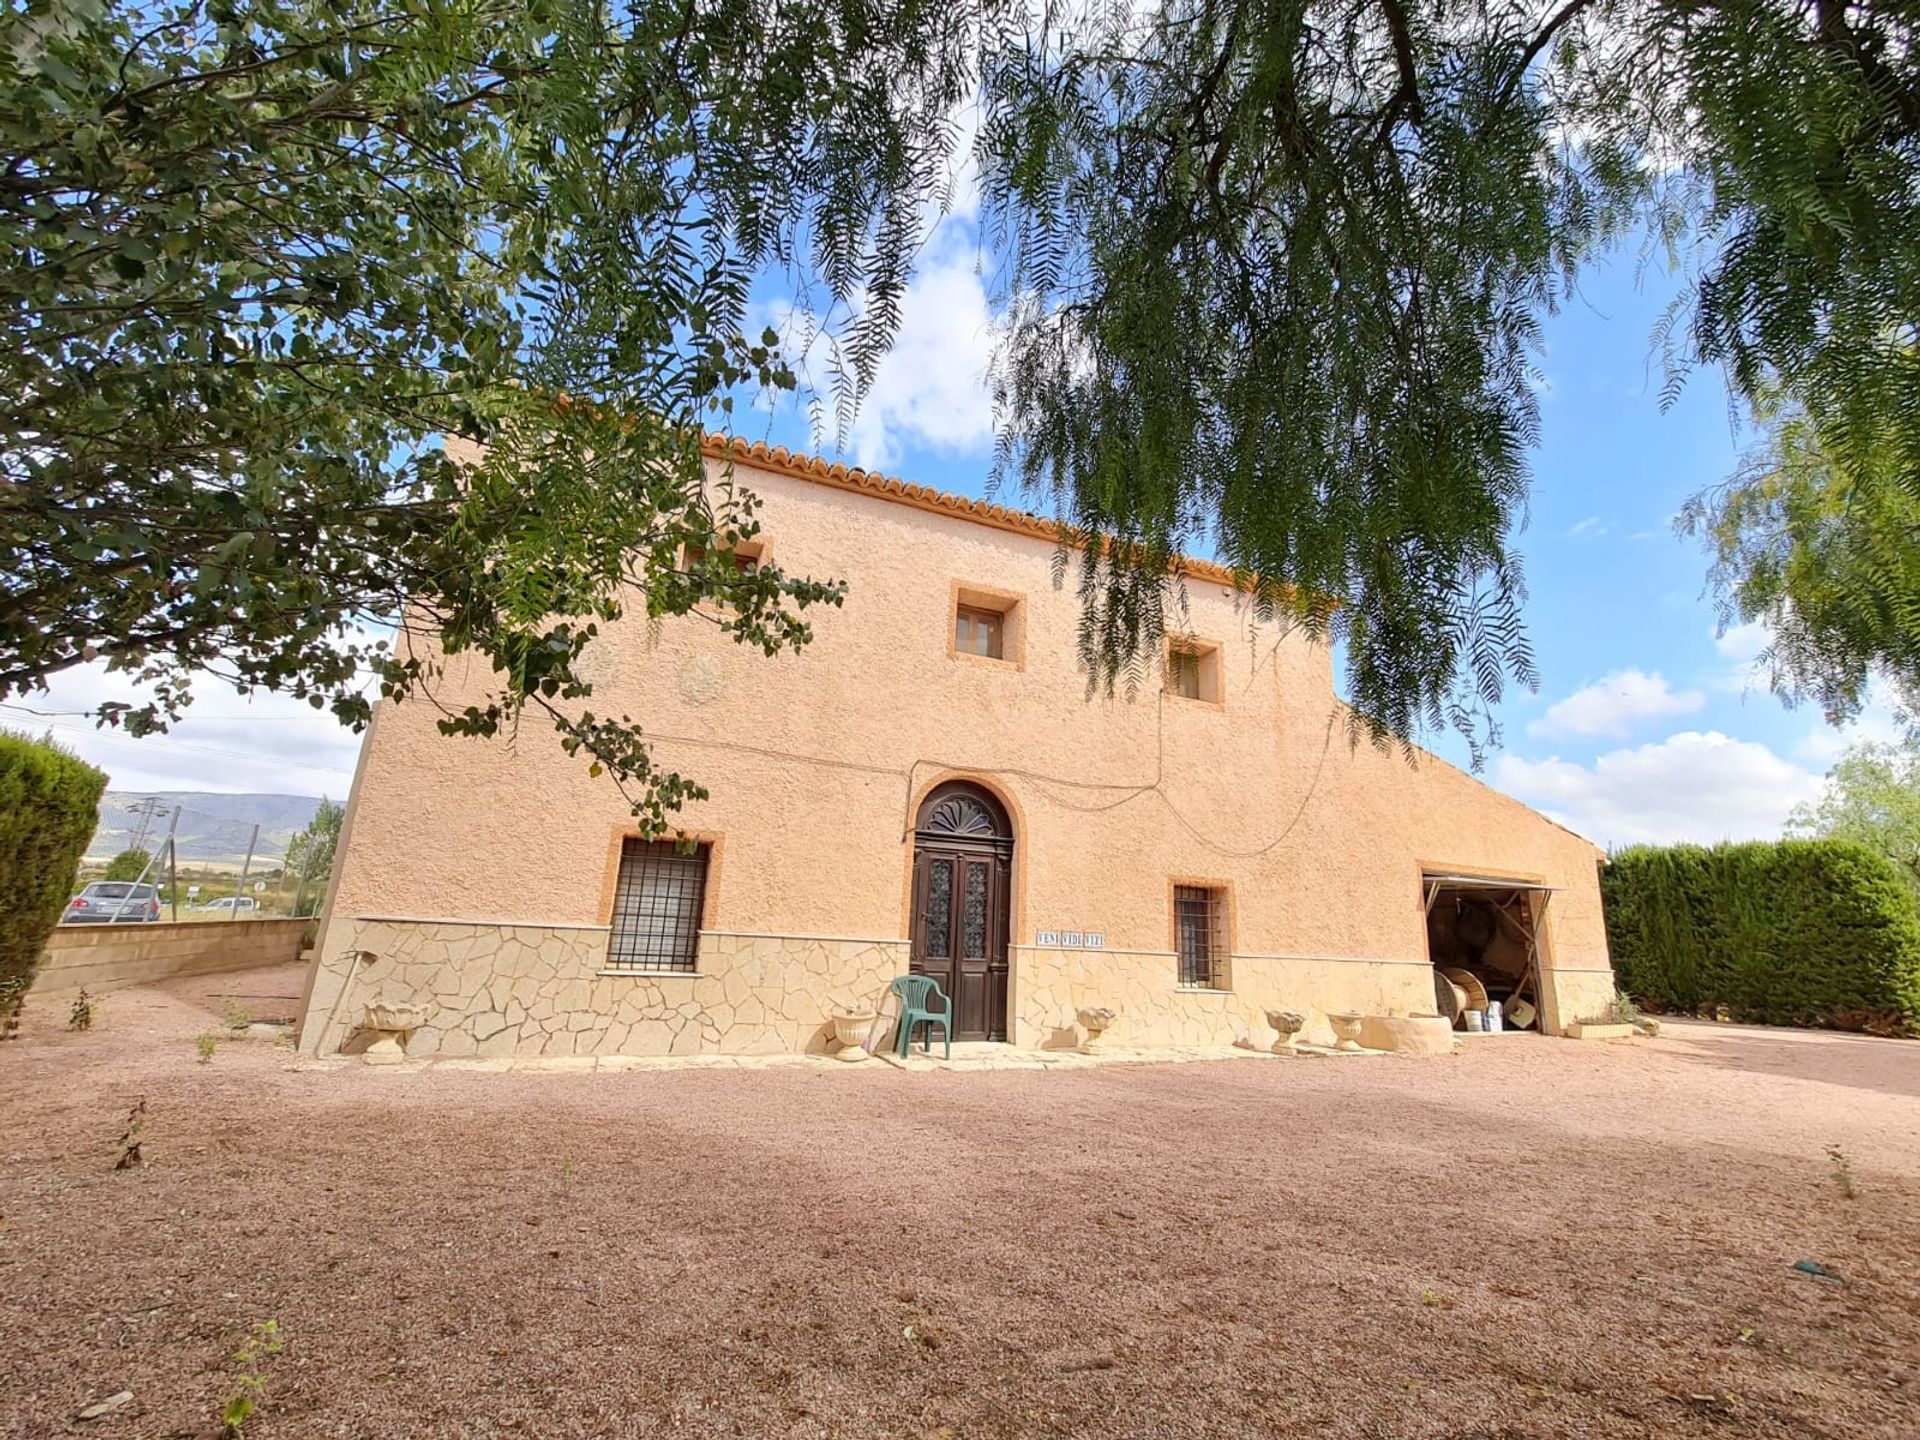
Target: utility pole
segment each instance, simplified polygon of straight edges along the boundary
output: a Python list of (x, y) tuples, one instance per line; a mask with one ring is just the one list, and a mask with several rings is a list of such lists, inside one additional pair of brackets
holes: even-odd
[(129, 813), (141, 816), (141, 822), (136, 836), (128, 848), (136, 850), (144, 849), (146, 839), (152, 824), (159, 816), (167, 813), (158, 797), (150, 796), (130, 807)]
[(168, 859), (170, 921), (178, 922), (177, 840), (176, 836), (179, 817), (179, 807), (175, 807), (171, 819), (166, 840)]
[(297, 917), (301, 915), (308, 882), (310, 863), (309, 847), (303, 846), (297, 887), (293, 907), (293, 915)]
[(240, 900), (248, 877), (260, 830), (260, 826), (257, 821), (253, 826), (246, 858), (234, 895), (234, 899), (230, 914), (230, 919), (238, 919), (240, 912)]

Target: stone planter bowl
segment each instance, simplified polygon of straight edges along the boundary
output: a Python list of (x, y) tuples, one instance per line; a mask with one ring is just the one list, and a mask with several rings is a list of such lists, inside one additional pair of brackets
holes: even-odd
[(364, 1027), (375, 1032), (375, 1038), (363, 1056), (365, 1063), (375, 1065), (401, 1063), (406, 1057), (404, 1041), (407, 1035), (425, 1023), (432, 1013), (432, 1006), (424, 1004), (377, 1001), (365, 1006)]
[(1328, 1019), (1336, 1038), (1334, 1049), (1340, 1052), (1352, 1053), (1360, 1050), (1359, 1037), (1364, 1017), (1360, 1012), (1329, 1012)]
[(1266, 1015), (1269, 1024), (1277, 1033), (1278, 1037), (1272, 1047), (1273, 1054), (1288, 1055), (1298, 1054), (1295, 1036), (1305, 1026), (1305, 1018), (1301, 1013), (1281, 1010), (1267, 1010)]
[(1080, 1048), (1083, 1053), (1090, 1053), (1096, 1050), (1105, 1031), (1110, 1028), (1117, 1016), (1117, 1012), (1107, 1007), (1086, 1007), (1078, 1010), (1076, 1017), (1087, 1032), (1087, 1040)]
[(866, 1039), (877, 1017), (877, 1012), (845, 1009), (836, 1007), (830, 1013), (834, 1041), (840, 1046), (834, 1057), (849, 1064), (870, 1058), (869, 1052), (864, 1048)]

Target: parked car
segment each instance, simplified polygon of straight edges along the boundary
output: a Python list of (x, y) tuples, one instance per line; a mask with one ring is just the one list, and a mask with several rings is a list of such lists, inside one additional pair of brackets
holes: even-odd
[(88, 884), (80, 893), (72, 898), (61, 922), (67, 924), (131, 922), (155, 922), (161, 918), (161, 906), (156, 887), (149, 884), (101, 881)]
[(227, 896), (193, 907), (198, 911), (234, 915), (245, 915), (256, 910), (256, 901), (251, 897), (243, 896), (239, 897)]

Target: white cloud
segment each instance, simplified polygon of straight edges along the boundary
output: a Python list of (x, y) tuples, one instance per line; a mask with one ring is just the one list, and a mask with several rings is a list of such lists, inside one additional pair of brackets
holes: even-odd
[(1772, 643), (1772, 633), (1765, 621), (1755, 620), (1736, 625), (1716, 634), (1714, 641), (1717, 652), (1724, 658), (1738, 662), (1749, 662), (1758, 658)]
[[(992, 411), (986, 378), (994, 346), (994, 324), (973, 229), (962, 209), (937, 226), (900, 301), (900, 325), (844, 438), (855, 462), (872, 469), (896, 468), (903, 450), (913, 445), (960, 454), (985, 452), (992, 439)], [(844, 336), (865, 302), (856, 303), (851, 315), (836, 314), (829, 320), (795, 302), (785, 301), (766, 307), (767, 322), (780, 332), (804, 383), (819, 388), (830, 374), (835, 337)], [(974, 205), (963, 174), (956, 208)]]
[(196, 702), (167, 734), (134, 738), (117, 729), (99, 729), (86, 713), (108, 700), (135, 701), (139, 691), (125, 679), (94, 663), (52, 676), (48, 692), (0, 702), (0, 726), (34, 735), (51, 731), (59, 742), (108, 773), (110, 788), (135, 791), (184, 790), (346, 796), (361, 739), (328, 714), (286, 696), (263, 694), (245, 698), (223, 682), (207, 679), (195, 681)]
[(1773, 642), (1773, 633), (1765, 621), (1750, 621), (1730, 628), (1714, 636), (1715, 652), (1729, 664), (1701, 681), (1714, 692), (1741, 696), (1770, 689), (1770, 667), (1763, 657)]
[(1662, 674), (1627, 668), (1607, 675), (1550, 706), (1542, 716), (1528, 724), (1527, 733), (1538, 736), (1603, 736), (1623, 737), (1642, 721), (1696, 712), (1705, 706), (1706, 696), (1698, 690), (1674, 691)]
[[(916, 273), (902, 300), (900, 329), (856, 415), (849, 438), (858, 463), (875, 469), (894, 466), (903, 447), (911, 443), (961, 453), (984, 450), (991, 441), (992, 414), (986, 379), (993, 348), (993, 331), (987, 295), (972, 245), (947, 240)], [(958, 236), (961, 227), (949, 227), (942, 234)]]
[(1755, 742), (1737, 740), (1717, 731), (1687, 731), (1662, 741), (1602, 754), (1589, 767), (1555, 757), (1537, 762), (1506, 754), (1495, 763), (1494, 780), (1502, 788), (1580, 833), (1602, 844), (1698, 842), (1776, 837), (1793, 806), (1819, 797), (1821, 778)]
[(1566, 533), (1571, 538), (1598, 538), (1608, 533), (1612, 527), (1612, 522), (1597, 516), (1589, 516), (1575, 523)]
[(1846, 748), (1857, 743), (1872, 742), (1899, 744), (1906, 739), (1907, 727), (1901, 718), (1898, 703), (1891, 688), (1880, 680), (1871, 681), (1861, 713), (1845, 726), (1835, 727), (1821, 719), (1795, 747), (1796, 755), (1824, 770), (1830, 768)]

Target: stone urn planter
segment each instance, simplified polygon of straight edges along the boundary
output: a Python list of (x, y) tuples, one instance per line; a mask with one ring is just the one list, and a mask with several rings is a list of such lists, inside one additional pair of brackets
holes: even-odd
[(1270, 1009), (1265, 1013), (1269, 1024), (1277, 1033), (1277, 1038), (1271, 1049), (1275, 1055), (1297, 1055), (1298, 1051), (1295, 1037), (1305, 1024), (1305, 1017), (1297, 1012)]
[(364, 1025), (375, 1034), (375, 1039), (362, 1056), (365, 1062), (372, 1065), (397, 1064), (406, 1059), (405, 1042), (407, 1035), (425, 1023), (431, 1012), (430, 1005), (390, 1002), (374, 1002), (366, 1007)]
[(1334, 1049), (1339, 1052), (1351, 1053), (1361, 1051), (1359, 1037), (1364, 1016), (1358, 1012), (1329, 1012), (1328, 1019), (1335, 1036)]
[(835, 1052), (835, 1059), (851, 1063), (871, 1058), (865, 1047), (865, 1042), (877, 1017), (877, 1012), (870, 1010), (852, 1010), (835, 1007), (830, 1013), (834, 1040), (840, 1048)]
[(1097, 1053), (1104, 1032), (1110, 1028), (1117, 1016), (1117, 1012), (1107, 1007), (1090, 1007), (1077, 1010), (1077, 1019), (1087, 1033), (1087, 1038), (1079, 1047), (1080, 1053)]

